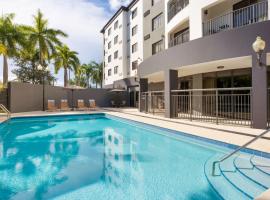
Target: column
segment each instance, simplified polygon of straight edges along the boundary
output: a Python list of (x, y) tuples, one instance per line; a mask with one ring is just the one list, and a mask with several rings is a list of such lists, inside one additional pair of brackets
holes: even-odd
[(164, 92), (165, 110), (165, 117), (168, 118), (172, 118), (173, 116), (173, 108), (174, 110), (172, 103), (171, 94), (171, 90), (176, 90), (178, 86), (178, 71), (176, 70), (171, 70), (169, 69), (164, 72)]
[[(193, 114), (197, 115), (201, 115), (202, 113), (202, 91), (194, 91), (193, 93), (194, 97), (192, 99), (192, 110)], [(193, 75), (192, 84), (193, 89), (202, 89), (203, 87), (203, 78), (202, 74), (195, 74), (197, 75)]]
[(257, 58), (256, 54), (252, 55), (252, 95), (251, 104), (252, 120), (253, 128), (266, 129), (267, 127), (267, 75), (267, 68), (264, 64), (266, 64), (266, 54), (263, 54), (261, 61), (263, 65), (264, 66), (259, 66), (257, 59)]
[(147, 92), (148, 90), (148, 79), (140, 79), (139, 86), (139, 111), (142, 112), (145, 110), (145, 105), (142, 105), (142, 94), (143, 92)]

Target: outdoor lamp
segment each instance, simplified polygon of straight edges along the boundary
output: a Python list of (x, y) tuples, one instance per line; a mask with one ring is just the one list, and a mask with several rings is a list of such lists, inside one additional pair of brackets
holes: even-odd
[(259, 64), (259, 66), (262, 66), (263, 65), (261, 61), (262, 55), (266, 45), (265, 41), (259, 36), (258, 35), (255, 41), (252, 45), (252, 47), (254, 51), (257, 55), (257, 60)]

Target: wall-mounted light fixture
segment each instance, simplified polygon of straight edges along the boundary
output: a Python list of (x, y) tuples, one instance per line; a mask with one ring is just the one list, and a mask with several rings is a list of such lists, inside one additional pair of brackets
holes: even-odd
[(262, 56), (265, 48), (266, 46), (266, 44), (264, 40), (259, 36), (258, 35), (255, 41), (252, 45), (252, 47), (254, 51), (257, 55), (257, 60), (258, 64), (260, 67), (264, 65), (261, 61)]

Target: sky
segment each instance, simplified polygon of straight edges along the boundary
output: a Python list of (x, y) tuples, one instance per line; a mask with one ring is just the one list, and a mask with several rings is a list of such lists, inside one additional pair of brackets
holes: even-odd
[[(63, 30), (69, 37), (63, 39), (63, 42), (69, 46), (73, 50), (78, 52), (81, 63), (87, 63), (93, 60), (98, 62), (102, 62), (102, 34), (99, 32), (110, 18), (121, 5), (126, 5), (132, 0), (0, 0), (0, 12), (4, 14), (7, 13), (15, 13), (15, 23), (19, 23), (31, 25), (33, 21), (33, 16), (39, 8), (43, 12), (45, 17), (49, 20), (49, 27)], [(12, 60), (9, 60), (9, 80), (13, 80), (17, 77), (11, 73), (12, 69), (16, 68), (12, 62)], [(63, 85), (63, 69), (56, 75), (57, 81), (56, 85)], [(0, 81), (2, 80), (3, 64), (3, 60), (1, 55), (0, 62)], [(52, 65), (50, 70), (54, 72)]]

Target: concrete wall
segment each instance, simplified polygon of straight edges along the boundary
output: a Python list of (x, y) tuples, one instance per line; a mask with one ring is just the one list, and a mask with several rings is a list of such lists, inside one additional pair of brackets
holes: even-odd
[(2, 89), (4, 90), (0, 91), (0, 104), (2, 104), (6, 107), (8, 107), (8, 94), (7, 89)]
[[(152, 5), (152, 1), (150, 0), (145, 0), (143, 3), (143, 7), (144, 13), (149, 12), (151, 12), (146, 16), (144, 16), (143, 23), (143, 36), (145, 37), (150, 34), (150, 38), (146, 40), (144, 40), (144, 44), (143, 49), (144, 50), (143, 55), (144, 53), (143, 59), (145, 59), (151, 56), (152, 56), (152, 44), (153, 44), (163, 39), (164, 40), (162, 36), (165, 34), (165, 15), (164, 11), (165, 7), (164, 0), (161, 0), (158, 2), (153, 6)], [(162, 12), (162, 26), (156, 30), (152, 32), (152, 19), (161, 14)], [(165, 48), (165, 44), (163, 44), (163, 48)]]
[[(269, 31), (270, 33), (270, 21), (266, 21), (239, 28), (228, 31), (221, 32), (213, 35), (201, 38), (173, 47), (161, 52), (157, 55), (155, 55), (145, 60), (139, 66), (139, 76), (144, 78), (148, 75), (156, 73), (165, 71), (167, 69), (179, 69), (183, 66), (191, 65), (213, 61), (239, 57), (250, 56), (254, 53), (251, 46), (259, 34), (268, 44), (270, 40)], [(270, 46), (266, 45), (265, 52), (270, 52)]]
[[(72, 90), (67, 88), (51, 86), (45, 86), (45, 105), (47, 108), (47, 100), (51, 99), (56, 101), (56, 106), (60, 106), (61, 99), (67, 99), (71, 108), (73, 103), (75, 108), (78, 99), (84, 99), (87, 107), (89, 103), (89, 99), (95, 99), (97, 106), (102, 107), (107, 107), (111, 106), (111, 101), (116, 95), (119, 101), (126, 100), (127, 103), (129, 103), (128, 94), (127, 92), (122, 92), (119, 94), (114, 93), (107, 89), (96, 89), (92, 88), (86, 89), (76, 89)], [(39, 111), (43, 109), (43, 85), (35, 85), (26, 83), (10, 82), (9, 85), (9, 105), (10, 111), (14, 113), (19, 112)]]

